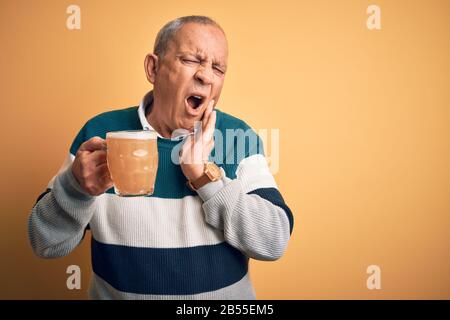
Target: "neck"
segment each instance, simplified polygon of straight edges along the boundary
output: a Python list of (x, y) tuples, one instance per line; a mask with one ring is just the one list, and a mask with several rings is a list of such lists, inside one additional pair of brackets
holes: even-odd
[(149, 123), (162, 137), (167, 138), (171, 138), (171, 135), (173, 130), (165, 123), (163, 115), (161, 111), (161, 108), (154, 100), (148, 114), (146, 114), (146, 118)]

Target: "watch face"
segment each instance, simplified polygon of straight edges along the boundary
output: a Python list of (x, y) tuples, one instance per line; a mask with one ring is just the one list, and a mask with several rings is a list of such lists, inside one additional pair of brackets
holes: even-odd
[(207, 163), (206, 169), (205, 172), (212, 181), (215, 181), (219, 179), (221, 175), (221, 173), (220, 169), (216, 164), (212, 163)]

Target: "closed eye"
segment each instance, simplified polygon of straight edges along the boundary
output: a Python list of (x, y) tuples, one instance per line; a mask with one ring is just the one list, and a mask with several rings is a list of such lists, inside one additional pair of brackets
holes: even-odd
[(218, 72), (219, 74), (223, 75), (225, 73), (222, 69), (218, 68), (214, 68), (214, 70)]
[(187, 59), (183, 59), (182, 60), (184, 63), (197, 64), (201, 62), (197, 60)]

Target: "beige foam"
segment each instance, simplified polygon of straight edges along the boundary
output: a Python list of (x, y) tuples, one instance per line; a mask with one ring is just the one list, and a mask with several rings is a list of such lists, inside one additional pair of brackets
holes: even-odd
[(124, 131), (108, 132), (106, 136), (107, 138), (124, 139), (131, 139), (146, 140), (157, 139), (157, 134), (155, 131), (145, 130), (143, 131)]

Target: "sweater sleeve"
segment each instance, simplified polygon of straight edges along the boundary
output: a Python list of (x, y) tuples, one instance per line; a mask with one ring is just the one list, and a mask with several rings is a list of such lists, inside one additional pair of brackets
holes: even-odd
[(259, 260), (276, 260), (282, 256), (287, 247), (293, 225), (293, 217), (291, 211), (285, 203), (269, 170), (265, 157), (260, 154), (254, 154), (244, 159), (240, 162), (236, 172), (236, 179), (232, 180), (226, 177), (222, 168), (222, 179), (218, 181), (209, 183), (198, 190), (198, 194), (202, 198), (206, 221), (213, 227), (223, 230), (226, 241), (249, 257)]
[(28, 228), (30, 244), (35, 254), (40, 257), (45, 258), (55, 258), (65, 256), (75, 249), (83, 239), (86, 229), (94, 213), (95, 198), (84, 192), (72, 174), (70, 161), (67, 160), (60, 171), (50, 182), (47, 192), (40, 196), (37, 202), (31, 211), (28, 222)]

